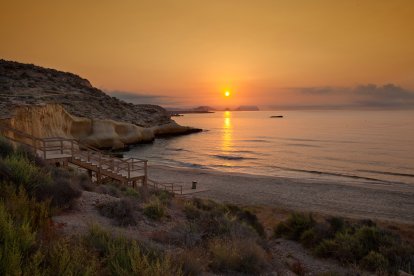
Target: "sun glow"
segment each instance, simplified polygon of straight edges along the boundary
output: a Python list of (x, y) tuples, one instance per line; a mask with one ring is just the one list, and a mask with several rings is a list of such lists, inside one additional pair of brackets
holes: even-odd
[(230, 95), (230, 91), (225, 91), (224, 95), (226, 96), (224, 97), (229, 97)]

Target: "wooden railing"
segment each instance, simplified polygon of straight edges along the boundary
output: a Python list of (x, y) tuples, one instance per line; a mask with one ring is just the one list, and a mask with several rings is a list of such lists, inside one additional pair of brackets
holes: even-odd
[(183, 193), (183, 190), (182, 185), (178, 185), (173, 183), (163, 183), (157, 182), (153, 180), (148, 179), (148, 187), (149, 187), (155, 190), (163, 190), (176, 194), (176, 193), (181, 194)]
[(123, 159), (105, 154), (100, 150), (80, 142), (74, 139), (58, 137), (39, 138), (11, 127), (0, 124), (0, 132), (8, 139), (17, 143), (23, 144), (32, 148), (36, 154), (46, 160), (51, 156), (56, 155), (66, 156), (70, 158), (77, 158), (82, 161), (88, 162), (96, 166), (98, 170), (109, 170), (117, 174), (122, 174), (125, 178), (130, 179), (134, 177), (134, 172), (138, 172), (142, 171), (145, 177), (145, 182), (148, 174), (147, 160), (133, 158)]

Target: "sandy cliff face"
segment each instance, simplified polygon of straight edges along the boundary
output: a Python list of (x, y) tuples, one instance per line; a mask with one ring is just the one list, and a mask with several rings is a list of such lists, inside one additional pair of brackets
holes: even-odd
[(162, 107), (154, 105), (139, 105), (131, 104), (110, 96), (91, 85), (89, 81), (73, 74), (28, 64), (23, 64), (15, 62), (0, 60), (0, 120), (7, 123), (16, 128), (39, 137), (61, 136), (75, 138), (95, 147), (106, 148), (119, 148), (129, 144), (151, 141), (157, 136), (166, 135), (175, 135), (195, 132), (200, 130), (187, 127), (180, 126), (174, 122)]
[(2, 122), (12, 127), (28, 133), (37, 137), (55, 137), (57, 136), (69, 138), (74, 138), (84, 143), (100, 148), (114, 148), (112, 149), (122, 148), (129, 144), (152, 141), (158, 134), (170, 134), (175, 132), (183, 132), (190, 129), (179, 125), (174, 122), (148, 128), (138, 126), (133, 124), (106, 119), (92, 119), (74, 116), (68, 113), (61, 105), (55, 104), (46, 104), (44, 105), (34, 105), (17, 107), (14, 111), (14, 116), (8, 119), (3, 119)]

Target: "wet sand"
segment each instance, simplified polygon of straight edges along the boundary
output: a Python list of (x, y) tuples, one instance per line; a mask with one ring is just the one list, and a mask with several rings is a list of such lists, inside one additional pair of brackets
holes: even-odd
[(184, 190), (189, 190), (193, 181), (197, 181), (199, 190), (208, 190), (194, 195), (203, 198), (207, 198), (220, 201), (245, 205), (263, 205), (300, 211), (305, 211), (356, 218), (374, 219), (404, 223), (414, 224), (414, 185), (398, 183), (371, 181), (359, 181), (309, 180), (263, 176), (235, 173), (229, 173), (211, 170), (199, 169), (175, 168), (157, 165), (151, 165), (149, 169), (149, 177), (155, 181), (182, 184)]

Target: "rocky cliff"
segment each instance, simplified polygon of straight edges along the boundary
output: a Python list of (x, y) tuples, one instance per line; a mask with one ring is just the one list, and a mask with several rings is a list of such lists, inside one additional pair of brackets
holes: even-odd
[(109, 96), (102, 91), (92, 86), (89, 81), (73, 74), (22, 63), (0, 60), (0, 120), (5, 123), (24, 131), (40, 137), (61, 136), (78, 139), (93, 146), (103, 148), (120, 148), (130, 144), (150, 141), (160, 135), (174, 135), (195, 132), (200, 130), (178, 125), (170, 117), (168, 113), (162, 107), (154, 105), (135, 105)]

